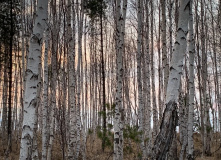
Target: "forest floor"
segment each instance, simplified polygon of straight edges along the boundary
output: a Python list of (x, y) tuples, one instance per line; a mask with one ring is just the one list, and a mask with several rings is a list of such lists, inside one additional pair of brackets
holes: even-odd
[[(202, 148), (203, 148), (200, 134), (196, 133), (194, 135), (194, 149), (196, 160), (221, 160), (221, 151), (220, 144), (221, 139), (220, 139), (218, 134), (214, 134), (213, 137), (211, 145), (212, 156), (208, 157), (203, 157), (202, 154)], [(87, 160), (112, 160), (113, 158), (113, 150), (107, 147), (103, 153), (101, 146), (101, 140), (98, 138), (93, 139), (90, 135), (87, 139), (86, 147), (87, 151)], [(60, 137), (55, 135), (55, 139), (53, 147), (52, 155), (52, 160), (62, 160), (62, 151), (61, 142), (59, 141)], [(12, 148), (12, 153), (10, 154), (10, 158), (7, 160), (18, 160), (19, 158), (19, 152), (20, 150), (19, 146), (20, 140), (15, 141), (17, 140), (16, 136), (13, 137)], [(129, 145), (133, 145), (132, 150), (126, 150), (128, 151), (124, 153), (124, 159), (127, 160), (136, 160), (138, 156), (138, 145), (134, 143), (130, 143)], [(0, 145), (0, 160), (4, 160), (4, 149), (3, 145)], [(179, 133), (177, 136), (177, 144), (178, 154), (180, 149), (181, 148), (179, 140)], [(39, 151), (41, 151), (41, 137), (39, 134), (38, 139)], [(2, 138), (0, 135), (0, 143), (2, 143)], [(127, 146), (128, 144), (124, 145)]]

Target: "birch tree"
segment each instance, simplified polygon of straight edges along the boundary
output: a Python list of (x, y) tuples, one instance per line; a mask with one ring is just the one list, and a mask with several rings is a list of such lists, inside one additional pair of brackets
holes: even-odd
[(20, 155), (19, 160), (31, 159), (32, 155), (33, 140), (34, 132), (34, 127), (36, 123), (34, 118), (36, 113), (37, 97), (37, 89), (39, 86), (39, 82), (38, 77), (40, 76), (38, 72), (38, 66), (41, 60), (41, 48), (43, 36), (43, 32), (44, 32), (47, 19), (47, 15), (48, 1), (46, 0), (39, 0), (38, 3), (37, 7), (36, 18), (33, 30), (30, 41), (29, 52), (27, 66), (26, 75), (25, 79), (27, 80), (26, 83), (25, 91), (24, 110), (24, 114), (22, 130), (21, 144), (20, 151)]
[(187, 44), (186, 36), (188, 32), (188, 24), (190, 5), (191, 1), (189, 0), (181, 0), (180, 3), (179, 14), (178, 27), (177, 29), (175, 45), (171, 63), (168, 83), (167, 90), (165, 105), (165, 109), (163, 115), (159, 134), (158, 134), (154, 143), (154, 146), (152, 150), (152, 158), (155, 159), (165, 159), (170, 147), (175, 133), (175, 129), (177, 124), (177, 105), (179, 93), (181, 74), (182, 74), (183, 62)]
[[(117, 0), (116, 3), (115, 10), (116, 8), (116, 41), (115, 39), (116, 43), (116, 53), (117, 73), (117, 80), (116, 99), (115, 113), (114, 120), (114, 155), (113, 159), (115, 160), (119, 160), (123, 159), (123, 123), (124, 117), (122, 103), (122, 93), (123, 73), (123, 67), (122, 63), (123, 63), (122, 57), (122, 53), (124, 46), (123, 40), (124, 38), (124, 32), (123, 30), (125, 23), (123, 23), (125, 20), (122, 14), (121, 0)], [(125, 0), (123, 2), (123, 10), (126, 11), (126, 9), (127, 1)]]
[[(144, 92), (143, 95), (145, 96), (144, 101), (144, 133), (145, 139), (147, 138), (151, 139), (152, 138), (151, 123), (151, 105), (150, 86), (150, 65), (149, 40), (149, 0), (146, 0), (145, 3), (145, 13), (146, 17), (145, 28), (146, 28), (145, 33), (145, 46), (144, 61), (144, 72), (143, 70), (144, 76), (143, 88)], [(149, 156), (151, 150), (152, 144), (151, 140), (148, 140), (147, 144), (146, 145), (146, 156)]]
[(151, 83), (152, 91), (151, 89), (152, 93), (152, 99), (153, 121), (153, 139), (154, 141), (158, 132), (158, 126), (157, 128), (158, 120), (157, 107), (156, 103), (156, 99), (155, 84), (155, 71), (154, 54), (154, 2), (152, 1), (150, 1), (151, 15), (150, 20), (151, 18), (150, 24), (151, 22), (151, 48), (150, 52), (151, 56), (150, 55), (151, 59), (151, 81), (152, 79)]
[[(139, 127), (139, 131), (142, 132), (144, 131), (144, 114), (143, 95), (141, 74), (141, 70), (142, 66), (141, 65), (142, 53), (142, 34), (143, 10), (143, 0), (138, 0), (137, 7), (138, 26), (138, 30), (137, 47), (137, 72), (138, 90), (138, 94), (139, 106), (138, 111)], [(141, 150), (143, 155), (145, 155), (144, 137), (145, 136), (141, 135)]]
[(188, 121), (188, 128), (187, 132), (188, 136), (187, 137), (188, 141), (187, 154), (187, 158), (190, 160), (194, 159), (193, 154), (194, 149), (193, 142), (193, 127), (194, 109), (194, 95), (195, 91), (194, 80), (194, 63), (195, 49), (195, 45), (193, 29), (193, 22), (192, 5), (192, 0), (191, 1), (190, 7), (189, 22), (189, 83), (189, 98)]

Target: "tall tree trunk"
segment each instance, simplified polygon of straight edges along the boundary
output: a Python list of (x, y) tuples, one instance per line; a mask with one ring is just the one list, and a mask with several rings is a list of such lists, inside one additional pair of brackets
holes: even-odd
[[(7, 97), (8, 93), (8, 75), (7, 71), (8, 67), (8, 58), (6, 53), (5, 53), (4, 58), (4, 74), (3, 87), (2, 100), (3, 104), (2, 113), (2, 120), (1, 125), (2, 133), (2, 137), (7, 137), (7, 110), (8, 110), (7, 106), (8, 96)], [(4, 153), (6, 152), (7, 144), (7, 138), (3, 138), (2, 140), (2, 144)], [(6, 52), (6, 48), (5, 51)]]
[(180, 4), (178, 26), (174, 50), (172, 58), (169, 77), (166, 97), (165, 108), (160, 128), (160, 131), (155, 140), (153, 149), (152, 150), (152, 158), (155, 159), (165, 159), (170, 147), (175, 133), (175, 129), (177, 124), (177, 105), (179, 93), (180, 84), (181, 76), (183, 65), (183, 61), (187, 44), (186, 37), (187, 37), (188, 29), (189, 10), (191, 1), (189, 0), (181, 0)]
[(151, 76), (152, 82), (151, 80), (152, 84), (151, 82), (152, 90), (152, 100), (153, 116), (153, 139), (154, 141), (156, 137), (158, 132), (158, 126), (157, 128), (158, 122), (158, 118), (157, 109), (156, 100), (155, 83), (155, 71), (154, 54), (154, 35), (153, 37), (154, 33), (153, 34), (154, 30), (154, 6), (153, 1), (150, 2), (151, 12)]
[(103, 0), (101, 0), (101, 5), (100, 22), (100, 39), (101, 37), (100, 41), (101, 49), (100, 48), (101, 54), (101, 64), (102, 80), (102, 91), (103, 97), (102, 95), (103, 100), (102, 104), (103, 110), (102, 108), (103, 112), (103, 131), (102, 148), (103, 152), (105, 148), (106, 134), (107, 127), (106, 124), (106, 110), (105, 93), (105, 67), (104, 58), (103, 41), (103, 13), (102, 15), (103, 9)]
[(204, 24), (205, 26), (205, 14), (204, 7), (205, 5), (203, 0), (201, 0), (201, 43), (202, 61), (202, 90), (203, 98), (204, 116), (203, 122), (204, 124), (204, 137), (203, 142), (204, 140), (203, 152), (205, 155), (210, 156), (211, 154), (211, 139), (210, 135), (211, 137), (210, 131), (211, 133), (211, 126), (209, 118), (209, 107), (207, 99), (208, 99), (207, 86), (208, 75), (207, 70), (207, 59), (206, 48), (206, 44), (205, 40), (206, 38), (205, 29)]
[[(142, 66), (140, 65), (142, 64), (141, 61), (143, 59), (142, 54), (142, 35), (143, 17), (143, 0), (138, 0), (137, 9), (138, 25), (138, 29), (137, 47), (137, 73), (138, 91), (138, 102), (139, 106), (138, 111), (139, 127), (138, 131), (142, 132), (143, 134), (144, 128), (144, 114), (143, 95), (142, 83), (141, 70)], [(140, 145), (142, 153), (142, 157), (146, 154), (145, 151), (144, 139), (144, 135), (142, 134), (140, 138), (141, 138), (141, 143)]]
[(56, 0), (52, 0), (51, 3), (51, 11), (53, 15), (52, 21), (53, 27), (51, 31), (52, 44), (51, 57), (51, 82), (50, 80), (51, 84), (51, 106), (49, 110), (50, 115), (49, 116), (49, 135), (47, 155), (47, 159), (51, 159), (52, 155), (53, 144), (54, 138), (55, 118), (55, 111), (57, 102), (56, 98), (57, 88), (57, 73), (58, 65), (57, 61), (58, 45), (58, 23), (56, 11), (56, 4), (57, 4)]
[(48, 36), (49, 36), (49, 28), (47, 28), (45, 32), (45, 44), (44, 61), (44, 74), (43, 91), (43, 110), (42, 108), (43, 116), (42, 121), (43, 125), (42, 132), (42, 160), (46, 160), (47, 156), (47, 148), (48, 130), (48, 126), (47, 122), (48, 116), (48, 77), (48, 47), (50, 46), (49, 43), (50, 40)]
[(163, 90), (164, 96), (163, 94), (163, 99), (165, 99), (166, 95), (166, 91), (168, 82), (169, 72), (169, 63), (167, 54), (167, 50), (166, 33), (166, 1), (162, 0), (159, 2), (161, 2), (161, 6), (162, 12), (161, 10), (162, 15), (161, 30), (161, 36), (162, 52), (162, 63), (164, 79), (164, 86)]
[(13, 69), (12, 65), (13, 61), (12, 62), (13, 52), (13, 42), (14, 30), (13, 32), (14, 26), (13, 17), (12, 13), (13, 15), (13, 2), (14, 1), (10, 0), (10, 48), (9, 65), (9, 88), (8, 93), (9, 91), (8, 102), (8, 131), (7, 129), (8, 135), (7, 139), (8, 141), (7, 152), (7, 156), (8, 158), (8, 154), (11, 152), (12, 148), (12, 125), (11, 127), (12, 123), (12, 75)]
[(77, 90), (77, 95), (76, 116), (76, 125), (75, 123), (76, 131), (76, 138), (74, 144), (75, 142), (75, 150), (74, 159), (78, 159), (80, 151), (80, 144), (81, 122), (81, 116), (80, 118), (81, 112), (81, 91), (81, 70), (83, 69), (82, 58), (82, 42), (83, 28), (83, 24), (84, 14), (82, 10), (83, 10), (83, 2), (80, 3), (82, 4), (76, 4), (81, 6), (81, 8), (80, 9), (78, 5), (77, 7), (77, 11), (78, 27), (78, 56), (77, 69), (76, 73), (77, 81), (77, 87), (76, 92)]
[(43, 33), (44, 32), (47, 18), (47, 14), (48, 2), (47, 0), (39, 0), (38, 3), (37, 16), (31, 37), (30, 41), (30, 45), (29, 48), (30, 52), (28, 56), (28, 61), (26, 73), (26, 81), (27, 79), (25, 90), (24, 112), (21, 143), (20, 154), (20, 158), (18, 159), (22, 160), (31, 159), (32, 155), (33, 140), (34, 132), (34, 127), (36, 123), (35, 119), (32, 117), (35, 117), (37, 105), (37, 95), (36, 95), (39, 82), (38, 76), (40, 76), (38, 72), (38, 66), (41, 60), (41, 47), (42, 43)]
[(151, 122), (151, 105), (150, 88), (150, 63), (149, 46), (149, 4), (149, 0), (146, 0), (145, 7), (146, 22), (145, 26), (146, 30), (145, 37), (145, 42), (146, 48), (144, 56), (144, 72), (143, 70), (144, 76), (144, 80), (143, 85), (144, 89), (144, 93), (143, 95), (145, 96), (144, 101), (145, 99), (144, 106), (144, 123), (145, 139), (149, 139), (150, 140), (146, 141), (146, 156), (150, 156), (151, 149), (152, 145), (151, 138), (152, 140)]
[[(68, 41), (69, 45), (68, 52), (68, 73), (69, 71), (68, 78), (68, 82), (69, 88), (68, 92), (69, 96), (68, 95), (69, 100), (70, 114), (70, 120), (69, 124), (70, 130), (70, 134), (68, 145), (68, 159), (73, 159), (74, 155), (74, 142), (76, 129), (75, 125), (76, 105), (75, 89), (76, 85), (75, 70), (75, 8), (73, 4), (71, 6), (71, 4), (70, 0), (68, 0), (68, 13), (69, 15), (67, 20), (68, 22)], [(71, 27), (71, 9), (72, 7), (73, 21), (73, 30)]]
[(188, 128), (187, 132), (188, 136), (187, 137), (188, 141), (187, 156), (188, 160), (192, 160), (194, 159), (193, 154), (194, 149), (193, 142), (193, 131), (194, 105), (194, 96), (195, 92), (194, 77), (194, 63), (195, 49), (195, 45), (193, 29), (193, 22), (192, 5), (192, 0), (191, 1), (190, 7), (189, 28), (189, 83), (189, 103), (188, 108), (189, 106), (188, 113)]
[[(123, 56), (124, 40), (124, 28), (125, 22), (124, 24), (125, 19), (123, 18), (125, 18), (122, 14), (121, 0), (117, 0), (116, 3), (115, 10), (116, 8), (116, 40), (115, 44), (116, 50), (116, 60), (117, 66), (116, 64), (117, 72), (117, 82), (116, 97), (116, 101), (114, 121), (114, 155), (113, 159), (115, 160), (119, 160), (123, 159), (123, 125), (124, 117), (122, 103), (122, 96), (123, 76), (123, 59), (122, 54)], [(127, 0), (124, 0), (123, 3), (123, 11), (125, 11), (126, 13)]]

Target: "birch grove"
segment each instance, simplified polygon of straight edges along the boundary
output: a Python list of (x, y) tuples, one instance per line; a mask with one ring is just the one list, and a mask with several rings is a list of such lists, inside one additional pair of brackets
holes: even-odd
[(220, 91), (221, 15), (221, 2), (216, 0), (158, 0), (154, 1), (146, 0), (116, 0), (112, 1), (104, 0), (15, 0), (2, 0), (0, 4), (0, 122), (0, 138), (1, 142), (0, 153), (0, 159), (32, 159), (55, 160), (59, 159), (80, 160), (99, 160), (112, 159), (116, 160), (155, 159), (167, 160), (176, 159), (184, 160), (203, 159), (220, 159), (221, 151), (220, 146), (221, 126)]

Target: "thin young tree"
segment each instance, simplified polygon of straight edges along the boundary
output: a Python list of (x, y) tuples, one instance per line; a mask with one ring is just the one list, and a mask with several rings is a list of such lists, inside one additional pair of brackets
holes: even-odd
[(189, 17), (190, 15), (189, 22), (189, 83), (189, 98), (188, 121), (188, 126), (187, 135), (188, 143), (187, 152), (187, 156), (188, 160), (192, 160), (194, 159), (193, 154), (194, 149), (193, 142), (193, 127), (194, 109), (194, 95), (195, 91), (194, 78), (194, 63), (195, 49), (195, 45), (193, 27), (193, 20), (192, 7), (192, 3), (191, 1), (190, 8), (190, 12)]
[(114, 119), (114, 155), (113, 159), (115, 160), (119, 160), (123, 159), (123, 124), (124, 116), (122, 104), (122, 94), (123, 88), (122, 90), (123, 82), (123, 60), (122, 53), (124, 46), (123, 40), (124, 38), (124, 27), (125, 23), (124, 22), (125, 20), (123, 16), (122, 11), (126, 11), (127, 0), (124, 0), (123, 3), (123, 7), (121, 7), (121, 0), (117, 0), (116, 3), (115, 9), (116, 15), (116, 32), (115, 30), (116, 36), (115, 44), (116, 50), (116, 60), (117, 66), (116, 64), (117, 79), (116, 98), (115, 114)]

